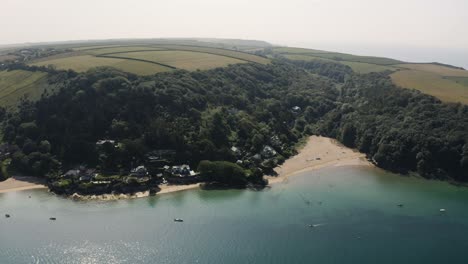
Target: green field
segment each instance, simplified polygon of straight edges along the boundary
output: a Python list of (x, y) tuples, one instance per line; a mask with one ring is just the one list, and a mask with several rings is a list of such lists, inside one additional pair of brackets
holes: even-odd
[(133, 44), (121, 45), (117, 44), (103, 45), (89, 45), (72, 47), (74, 51), (49, 57), (39, 59), (31, 62), (31, 65), (43, 66), (52, 65), (59, 69), (71, 69), (78, 72), (83, 72), (95, 67), (105, 66), (140, 75), (147, 75), (179, 69), (190, 70), (203, 70), (226, 66), (233, 64), (250, 62), (266, 64), (271, 60), (245, 52), (214, 47), (208, 47), (180, 44), (166, 44), (162, 41), (161, 44)]
[(400, 67), (391, 65), (395, 63), (400, 63), (402, 62), (386, 58), (372, 57), (367, 57), (321, 51), (304, 49), (300, 48), (278, 48), (274, 51), (282, 51), (281, 55), (288, 59), (295, 60), (303, 60), (307, 61), (316, 60), (323, 60), (341, 63), (349, 66), (357, 73), (365, 74), (372, 72), (379, 72), (389, 70), (394, 71)]
[(447, 76), (449, 77), (445, 77), (443, 78), (448, 79), (458, 84), (464, 85), (464, 86), (468, 87), (468, 77), (459, 77)]
[(15, 60), (17, 57), (13, 55), (0, 55), (0, 62), (8, 61), (11, 60)]
[(34, 72), (19, 70), (14, 70), (12, 71), (0, 71), (0, 105), (4, 107), (13, 107), (17, 105), (21, 98), (26, 97), (31, 100), (35, 100), (39, 99), (42, 94), (47, 86), (47, 73), (39, 72)]
[(279, 48), (273, 48), (274, 53), (279, 54), (284, 56), (287, 55), (301, 55), (317, 57), (325, 59), (329, 59), (334, 61), (343, 62), (341, 61), (352, 62), (356, 62), (373, 64), (380, 65), (390, 65), (403, 63), (401, 61), (388, 58), (368, 56), (360, 56), (348, 54), (334, 52), (330, 52), (310, 49), (298, 48), (281, 47)]
[(398, 85), (405, 88), (412, 88), (437, 97), (442, 100), (448, 102), (460, 102), (468, 105), (468, 71), (440, 65), (428, 63), (426, 64), (402, 64), (396, 65), (403, 69), (391, 75), (393, 82)]
[(41, 61), (42, 62), (33, 63), (33, 65), (42, 66), (52, 65), (59, 69), (71, 69), (78, 72), (83, 72), (95, 67), (105, 66), (108, 67), (113, 67), (118, 69), (124, 71), (137, 74), (146, 75), (154, 74), (160, 72), (164, 72), (172, 70), (171, 68), (156, 64), (132, 60), (124, 59), (97, 57), (90, 55), (80, 55), (76, 56), (73, 56)]
[(443, 76), (468, 77), (468, 71), (439, 65), (435, 64), (427, 63), (414, 64), (416, 63), (407, 63), (409, 64), (405, 64), (395, 65), (405, 69), (407, 69), (428, 72)]
[(159, 50), (166, 50), (163, 48), (144, 46), (119, 46), (117, 47), (102, 47), (93, 49), (83, 50), (82, 51), (83, 53), (91, 55), (99, 55), (117, 53), (123, 52), (138, 51)]
[(300, 48), (281, 47), (272, 49), (276, 55), (280, 55), (288, 59), (309, 61), (314, 60), (323, 60), (336, 62), (350, 66), (354, 72), (363, 74), (390, 70), (395, 72), (391, 74), (392, 81), (397, 85), (404, 88), (416, 89), (428, 94), (435, 96), (444, 101), (449, 102), (460, 102), (468, 105), (468, 71), (449, 66), (432, 63), (405, 63), (394, 59), (365, 56), (358, 56), (347, 54)]
[(230, 64), (245, 63), (245, 61), (228, 57), (204, 53), (185, 51), (143, 51), (141, 52), (134, 52), (111, 54), (108, 56), (114, 56), (119, 58), (128, 59), (145, 60), (170, 66), (178, 69), (193, 70), (201, 69), (202, 70), (219, 67), (222, 67)]
[(353, 70), (355, 72), (363, 74), (374, 72), (379, 72), (386, 71), (388, 70), (393, 71), (397, 70), (397, 68), (393, 66), (389, 66), (381, 65), (367, 63), (355, 62), (351, 62), (345, 61), (340, 63), (350, 66)]
[(203, 47), (198, 46), (182, 45), (157, 45), (156, 47), (165, 48), (163, 49), (171, 50), (192, 51), (210, 54), (219, 55), (249, 62), (253, 62), (257, 63), (266, 64), (270, 62), (268, 59), (262, 57), (247, 53), (231, 50), (215, 48)]

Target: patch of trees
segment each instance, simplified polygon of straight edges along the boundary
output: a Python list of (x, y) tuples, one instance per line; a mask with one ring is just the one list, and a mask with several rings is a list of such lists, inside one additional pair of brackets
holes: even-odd
[(365, 153), (381, 167), (394, 172), (406, 173), (413, 171), (427, 178), (452, 179), (459, 181), (468, 181), (468, 106), (459, 104), (446, 104), (431, 96), (423, 94), (416, 90), (402, 89), (395, 86), (386, 73), (374, 73), (366, 75), (355, 75), (349, 78), (342, 88), (339, 100), (341, 106), (326, 114), (320, 122), (318, 132), (338, 139), (347, 146), (356, 148)]
[[(12, 155), (12, 165), (23, 172), (42, 176), (59, 173), (60, 169), (82, 164), (105, 171), (128, 171), (134, 166), (143, 162), (148, 152), (160, 149), (174, 150), (176, 161), (195, 167), (203, 160), (224, 162), (202, 162), (200, 168), (208, 178), (226, 183), (259, 182), (262, 175), (295, 153), (294, 144), (305, 135), (319, 134), (336, 138), (347, 146), (356, 148), (365, 153), (382, 168), (403, 173), (415, 171), (426, 177), (468, 181), (468, 107), (460, 104), (445, 104), (435, 98), (416, 91), (395, 87), (386, 73), (376, 73), (364, 75), (354, 74), (349, 67), (336, 63), (323, 61), (303, 62), (292, 62), (285, 60), (274, 60), (270, 65), (242, 64), (205, 71), (177, 71), (142, 77), (108, 68), (99, 68), (80, 74), (75, 73), (55, 80), (62, 88), (57, 92), (34, 103), (23, 102), (18, 111), (6, 113), (3, 124), (3, 138), (17, 149)], [(118, 147), (96, 148), (96, 141), (109, 138), (118, 142)]]
[(247, 183), (247, 176), (243, 168), (238, 165), (234, 163), (223, 161), (209, 161), (205, 160), (200, 162), (198, 166), (198, 170), (204, 179), (209, 182), (214, 182), (231, 186), (245, 186)]
[[(206, 71), (189, 72), (185, 71), (158, 74), (153, 76), (140, 77), (108, 68), (99, 68), (65, 79), (56, 79), (62, 88), (57, 92), (36, 102), (23, 102), (18, 111), (7, 113), (4, 122), (4, 140), (18, 147), (13, 154), (12, 166), (25, 173), (43, 176), (82, 164), (112, 173), (129, 170), (138, 164), (144, 163), (147, 153), (161, 149), (175, 150), (175, 160), (180, 163), (187, 163), (196, 168), (200, 160), (215, 160), (236, 163), (248, 174), (250, 182), (261, 182), (261, 176), (295, 153), (294, 143), (312, 130), (308, 124), (334, 108), (336, 99), (339, 94), (333, 81), (310, 74), (292, 65), (278, 62), (268, 65), (252, 64), (238, 65)], [(111, 139), (118, 142), (118, 147), (107, 147), (97, 148), (96, 142), (102, 139)], [(303, 108), (308, 117), (291, 110), (295, 107)], [(45, 149), (46, 141), (49, 147)], [(231, 149), (235, 146), (237, 151)]]

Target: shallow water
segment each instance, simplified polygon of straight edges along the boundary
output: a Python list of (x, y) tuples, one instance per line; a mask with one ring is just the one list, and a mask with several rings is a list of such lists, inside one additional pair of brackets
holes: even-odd
[[(387, 173), (377, 169), (364, 167), (339, 167), (310, 172), (290, 178), (286, 183), (276, 184), (264, 191), (234, 190), (210, 191), (194, 190), (139, 199), (101, 202), (96, 201), (78, 202), (58, 197), (42, 190), (28, 191), (0, 194), (0, 263), (226, 263), (468, 263), (468, 258), (464, 252), (468, 246), (468, 188), (456, 187), (445, 183), (404, 177)], [(173, 218), (184, 218), (184, 223), (174, 223)], [(12, 214), (11, 218), (3, 218), (4, 213)], [(445, 213), (438, 212), (441, 207), (447, 209)], [(50, 221), (48, 217), (56, 217), (58, 221)]]

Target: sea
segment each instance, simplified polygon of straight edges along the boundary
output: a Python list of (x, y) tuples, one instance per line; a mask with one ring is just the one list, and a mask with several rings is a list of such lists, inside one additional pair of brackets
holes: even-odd
[[(300, 174), (261, 190), (191, 190), (143, 198), (111, 201), (76, 201), (52, 194), (45, 190), (20, 191), (0, 194), (0, 263), (163, 263), (361, 263), (414, 263), (439, 263), (468, 264), (468, 188), (414, 177), (392, 174), (376, 168), (357, 166), (327, 168)], [(174, 222), (178, 217), (184, 222)]]

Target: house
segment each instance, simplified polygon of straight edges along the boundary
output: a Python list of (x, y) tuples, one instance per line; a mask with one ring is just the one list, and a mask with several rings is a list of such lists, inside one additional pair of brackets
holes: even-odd
[(146, 167), (141, 165), (131, 170), (130, 176), (139, 177), (147, 177), (149, 174), (146, 168)]
[(70, 179), (78, 177), (80, 174), (80, 170), (78, 169), (74, 169), (72, 170), (68, 170), (65, 174), (61, 175), (61, 178)]
[(300, 112), (301, 111), (301, 107), (297, 106), (295, 106), (291, 108), (292, 111), (296, 113)]
[(240, 149), (234, 146), (233, 147), (232, 145), (231, 150), (236, 157), (242, 156), (240, 155), (242, 154), (240, 150)]
[(261, 152), (261, 156), (265, 158), (270, 158), (276, 155), (277, 153), (273, 148), (267, 145), (268, 146), (264, 146), (263, 150)]
[(118, 147), (118, 145), (116, 141), (115, 140), (101, 139), (102, 140), (98, 140), (96, 143), (96, 145), (100, 147), (101, 146), (102, 146), (107, 143), (108, 143), (115, 147)]
[(195, 175), (195, 172), (191, 171), (190, 166), (185, 164), (181, 165), (172, 166), (169, 171), (172, 176), (176, 176), (180, 177), (191, 176)]
[(88, 182), (92, 180), (96, 177), (97, 174), (95, 169), (90, 169), (80, 168), (80, 176), (79, 181), (84, 181)]

